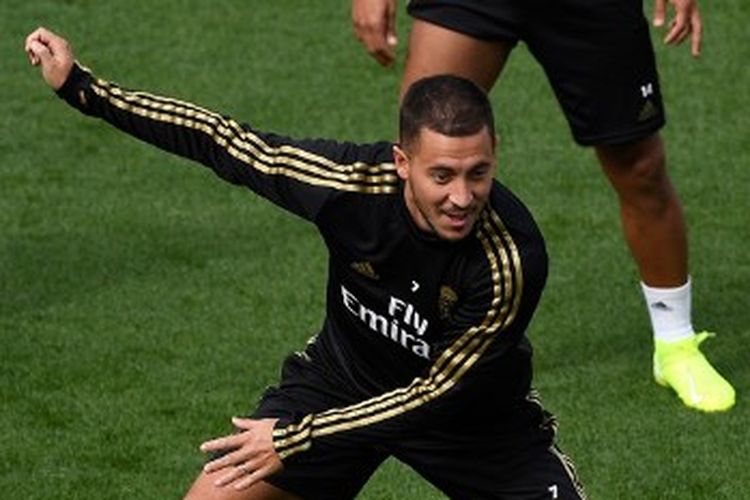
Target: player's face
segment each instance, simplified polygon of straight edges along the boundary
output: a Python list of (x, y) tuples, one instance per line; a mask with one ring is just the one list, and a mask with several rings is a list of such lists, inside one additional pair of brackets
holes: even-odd
[(440, 238), (453, 241), (459, 240), (469, 235), (489, 196), (496, 165), (494, 156), (495, 140), (486, 128), (474, 135), (458, 137), (450, 137), (423, 127), (417, 142), (408, 153), (399, 147), (394, 145), (394, 157), (399, 177), (405, 182), (404, 191), (406, 205), (414, 221), (422, 230), (436, 234)]

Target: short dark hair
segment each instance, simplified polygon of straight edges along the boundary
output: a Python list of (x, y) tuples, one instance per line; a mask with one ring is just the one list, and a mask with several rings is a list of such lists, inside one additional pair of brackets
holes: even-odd
[(476, 134), (486, 127), (494, 141), (495, 130), (492, 108), (485, 92), (470, 80), (452, 75), (437, 75), (420, 79), (413, 83), (406, 92), (400, 108), (399, 139), (402, 147), (406, 150), (414, 147), (421, 131), (425, 127), (435, 132), (452, 137), (465, 136)]

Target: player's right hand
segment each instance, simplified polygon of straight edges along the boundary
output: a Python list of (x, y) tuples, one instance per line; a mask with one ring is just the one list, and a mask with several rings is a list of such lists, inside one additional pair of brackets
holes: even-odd
[(55, 90), (59, 89), (65, 82), (73, 66), (75, 59), (68, 41), (45, 28), (40, 27), (27, 36), (25, 43), (25, 50), (32, 66), (41, 66), (42, 75), (47, 84)]
[(352, 22), (355, 35), (373, 57), (383, 66), (389, 66), (396, 60), (395, 49), (398, 42), (395, 25), (396, 13), (396, 0), (352, 0)]

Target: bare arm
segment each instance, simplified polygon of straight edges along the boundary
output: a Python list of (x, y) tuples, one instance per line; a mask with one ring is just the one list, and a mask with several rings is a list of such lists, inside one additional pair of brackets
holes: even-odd
[(396, 17), (396, 0), (352, 0), (352, 22), (355, 35), (364, 46), (368, 52), (373, 57), (383, 66), (390, 66), (395, 60), (395, 48), (398, 42), (396, 35), (395, 21)]
[(697, 0), (655, 0), (654, 5), (653, 24), (657, 27), (661, 27), (665, 25), (667, 3), (671, 4), (674, 10), (674, 16), (669, 22), (664, 40), (665, 43), (671, 45), (679, 45), (689, 37), (691, 42), (691, 54), (697, 58), (700, 54), (702, 35), (702, 22), (700, 13), (698, 7)]

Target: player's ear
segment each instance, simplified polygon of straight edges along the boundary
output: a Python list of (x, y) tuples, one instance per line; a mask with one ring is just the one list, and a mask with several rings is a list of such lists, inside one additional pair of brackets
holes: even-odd
[(393, 153), (394, 161), (396, 168), (398, 176), (404, 181), (408, 179), (409, 169), (410, 169), (409, 158), (405, 151), (397, 144), (393, 144)]

